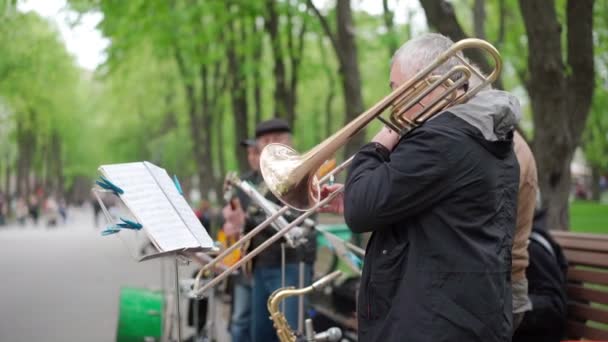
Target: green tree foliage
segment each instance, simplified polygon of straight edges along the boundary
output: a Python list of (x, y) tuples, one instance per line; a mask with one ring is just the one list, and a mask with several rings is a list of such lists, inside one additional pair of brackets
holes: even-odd
[[(315, 14), (306, 0), (224, 1), (183, 0), (69, 0), (70, 9), (82, 13), (95, 12), (104, 15), (98, 27), (110, 41), (104, 63), (95, 71), (78, 70), (52, 25), (35, 15), (16, 13), (14, 0), (0, 1), (0, 126), (0, 136), (10, 142), (0, 147), (0, 161), (8, 159), (13, 174), (32, 172), (41, 183), (61, 173), (66, 188), (79, 176), (93, 177), (99, 164), (146, 159), (161, 164), (182, 179), (185, 187), (193, 188), (192, 179), (201, 179), (197, 187), (205, 197), (210, 189), (221, 191), (222, 178), (226, 171), (247, 168), (245, 153), (237, 142), (251, 136), (256, 122), (277, 115), (293, 121), (295, 146), (300, 152), (312, 147), (344, 124), (347, 110), (343, 84), (344, 72), (335, 45), (339, 24), (338, 5), (349, 1), (329, 1)], [(527, 109), (523, 127), (530, 139), (534, 137), (533, 116), (528, 95), (530, 72), (527, 55), (529, 41), (518, 0), (456, 0), (450, 2), (455, 9), (452, 14), (463, 35), (484, 37), (500, 50), (504, 61), (504, 70), (499, 86), (518, 95)], [(393, 50), (411, 36), (427, 29), (396, 22), (395, 1), (377, 1), (383, 11), (375, 15), (355, 10), (347, 32), (355, 37), (364, 107), (369, 107), (388, 93), (388, 70)], [(606, 3), (596, 2), (594, 9), (594, 35), (598, 85), (583, 141), (588, 160), (598, 165), (605, 165), (606, 97)], [(408, 6), (408, 20), (419, 17), (443, 1), (421, 0), (425, 11)], [(555, 0), (557, 21), (567, 23), (566, 0)], [(366, 132), (372, 136), (381, 125), (375, 122)], [(565, 48), (567, 29), (560, 34)], [(432, 20), (428, 20), (432, 29), (438, 29)]]
[[(213, 182), (198, 185), (202, 193), (219, 185), (226, 170), (247, 168), (243, 149), (238, 146), (238, 140), (251, 136), (255, 122), (276, 115), (289, 119), (290, 105), (294, 106), (295, 145), (300, 150), (307, 149), (341, 126), (344, 119), (344, 102), (332, 100), (341, 94), (338, 65), (329, 43), (316, 18), (308, 12), (304, 1), (268, 2), (227, 2), (150, 0), (146, 1), (71, 1), (72, 6), (82, 11), (101, 11), (105, 16), (99, 26), (105, 36), (111, 39), (107, 61), (96, 73), (103, 90), (103, 119), (121, 127), (123, 133), (115, 133), (115, 138), (124, 141), (116, 150), (120, 160), (151, 158), (170, 168), (174, 165), (186, 176), (198, 173), (200, 179)], [(367, 67), (362, 69), (365, 101), (370, 104), (386, 94), (389, 59), (384, 41), (376, 38), (382, 35), (377, 29), (382, 23), (382, 18), (356, 12), (357, 38), (361, 44), (360, 59)], [(270, 25), (269, 8), (273, 9), (278, 17), (276, 30)], [(398, 24), (392, 31), (397, 35), (408, 29)]]
[(13, 13), (14, 12), (17, 0), (0, 0), (0, 18), (7, 16)]
[(87, 86), (83, 76), (74, 64), (72, 56), (68, 53), (55, 28), (47, 21), (32, 13), (10, 12), (0, 23), (0, 100), (4, 117), (11, 123), (2, 150), (7, 153), (5, 161), (15, 166), (18, 177), (17, 190), (22, 193), (30, 191), (32, 184), (27, 181), (27, 175), (36, 175), (40, 183), (44, 183), (51, 190), (62, 190), (64, 175), (70, 176), (94, 166), (89, 149), (92, 143), (83, 138), (81, 134), (86, 132), (88, 128), (86, 114), (81, 111)]

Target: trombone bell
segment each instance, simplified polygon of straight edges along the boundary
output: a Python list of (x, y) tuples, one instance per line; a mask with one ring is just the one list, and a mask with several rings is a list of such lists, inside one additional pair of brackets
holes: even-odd
[(301, 167), (305, 162), (301, 155), (296, 152), (293, 148), (282, 144), (273, 143), (265, 147), (260, 156), (260, 170), (267, 186), (274, 195), (293, 208), (299, 210), (306, 210), (316, 203), (320, 200), (320, 189), (319, 182), (316, 176), (317, 166), (305, 168)]

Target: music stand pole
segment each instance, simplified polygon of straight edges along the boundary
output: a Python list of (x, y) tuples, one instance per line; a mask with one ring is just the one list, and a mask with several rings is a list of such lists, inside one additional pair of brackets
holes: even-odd
[(193, 313), (193, 319), (195, 330), (195, 341), (199, 341), (200, 337), (199, 322), (200, 319), (199, 314), (199, 307), (200, 303), (198, 298), (193, 298), (195, 299), (189, 299), (192, 301)]
[(176, 304), (177, 326), (177, 340), (178, 342), (182, 342), (181, 326), (181, 322), (180, 299), (179, 277), (178, 262), (178, 255), (179, 254), (175, 253), (174, 261), (175, 281), (175, 292)]
[[(286, 252), (285, 248), (286, 248), (284, 241), (281, 244), (281, 288), (285, 288), (286, 286)], [(284, 315), (285, 313), (285, 302), (284, 300), (281, 304), (281, 310)]]
[(210, 290), (208, 300), (207, 324), (207, 335), (208, 341), (213, 342), (215, 341), (215, 329), (216, 307), (215, 303), (216, 295), (216, 287), (212, 287)]
[[(299, 296), (298, 301), (298, 328), (297, 328), (299, 333), (304, 333), (304, 315), (305, 317), (304, 308), (304, 296)], [(300, 260), (299, 265), (299, 285), (298, 283), (299, 288), (304, 288), (305, 284), (305, 262)]]

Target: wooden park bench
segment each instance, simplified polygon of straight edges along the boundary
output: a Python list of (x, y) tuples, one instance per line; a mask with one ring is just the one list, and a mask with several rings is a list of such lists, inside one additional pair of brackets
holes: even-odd
[(556, 231), (551, 234), (562, 248), (569, 262), (567, 291), (568, 297), (568, 317), (566, 334), (568, 339), (584, 339), (608, 341), (608, 235), (573, 233)]

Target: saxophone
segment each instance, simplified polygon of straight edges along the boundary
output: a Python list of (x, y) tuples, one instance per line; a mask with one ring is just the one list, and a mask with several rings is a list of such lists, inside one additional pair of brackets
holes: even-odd
[(280, 342), (297, 342), (297, 337), (289, 325), (285, 316), (280, 310), (280, 303), (287, 298), (293, 296), (299, 296), (307, 294), (313, 291), (321, 289), (327, 285), (343, 273), (340, 271), (335, 271), (321, 278), (308, 287), (297, 289), (293, 287), (287, 287), (278, 289), (272, 293), (267, 302), (267, 306), (270, 314), (270, 318), (273, 322), (278, 338)]

